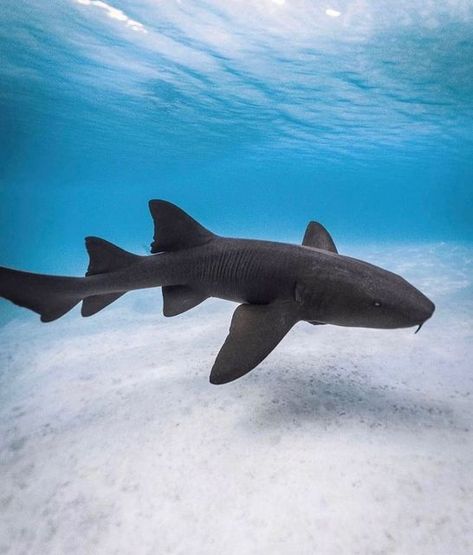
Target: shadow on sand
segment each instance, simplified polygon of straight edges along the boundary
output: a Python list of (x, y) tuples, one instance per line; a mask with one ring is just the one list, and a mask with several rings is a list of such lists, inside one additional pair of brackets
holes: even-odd
[(255, 390), (256, 399), (252, 403), (252, 409), (242, 423), (247, 426), (252, 422), (260, 427), (276, 428), (286, 426), (298, 426), (307, 421), (323, 427), (359, 424), (373, 428), (408, 429), (436, 429), (468, 431), (468, 424), (455, 409), (454, 399), (433, 399), (421, 391), (399, 384), (373, 382), (370, 377), (357, 371), (346, 371), (332, 367), (323, 369), (317, 368), (307, 372), (307, 377), (292, 375), (290, 370), (274, 370), (271, 375), (261, 375), (256, 377), (251, 385)]

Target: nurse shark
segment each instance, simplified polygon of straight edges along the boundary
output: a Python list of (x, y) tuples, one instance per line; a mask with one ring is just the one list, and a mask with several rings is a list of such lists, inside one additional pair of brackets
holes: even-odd
[(312, 221), (308, 224), (301, 246), (277, 242), (222, 237), (212, 233), (174, 204), (163, 200), (151, 200), (149, 206), (154, 222), (154, 236), (150, 256), (135, 255), (97, 237), (87, 237), (85, 241), (90, 260), (86, 277), (68, 277), (37, 274), (0, 267), (0, 296), (38, 313), (43, 323), (58, 319), (82, 301), (81, 314), (86, 317), (92, 316), (129, 291), (162, 286), (164, 316), (168, 317), (180, 314), (213, 297), (240, 303), (233, 315), (228, 335), (216, 358), (210, 374), (210, 383), (224, 385), (248, 373), (267, 357), (297, 322), (304, 321), (314, 325), (327, 324), (342, 326), (391, 329), (421, 326), (434, 312), (435, 306), (424, 294), (398, 275), (363, 261), (339, 254), (332, 238), (322, 224)]

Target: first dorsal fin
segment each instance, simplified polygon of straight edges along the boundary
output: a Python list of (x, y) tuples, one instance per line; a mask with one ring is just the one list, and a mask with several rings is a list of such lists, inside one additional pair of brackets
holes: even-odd
[(211, 240), (215, 236), (190, 216), (174, 204), (163, 200), (150, 200), (149, 205), (150, 210), (154, 223), (154, 240), (151, 246), (151, 252), (155, 253), (167, 251), (173, 251), (192, 247), (204, 244)]
[(331, 236), (325, 228), (319, 223), (314, 221), (310, 221), (306, 229), (302, 244), (304, 246), (312, 247), (336, 253), (339, 253)]

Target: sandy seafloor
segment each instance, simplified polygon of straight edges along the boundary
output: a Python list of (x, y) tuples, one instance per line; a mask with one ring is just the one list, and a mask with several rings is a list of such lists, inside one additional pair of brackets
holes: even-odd
[(392, 331), (315, 327), (300, 323), (260, 367), (241, 380), (219, 388), (208, 383), (209, 370), (226, 333), (234, 305), (213, 299), (180, 317), (165, 319), (161, 314), (160, 290), (131, 293), (92, 319), (80, 319), (78, 309), (53, 324), (41, 325), (36, 315), (22, 313), (1, 328), (0, 421), (0, 553), (5, 554), (275, 554), (473, 554), (473, 246), (443, 243), (411, 246), (353, 247), (345, 250), (403, 274), (435, 301), (438, 311), (416, 336), (413, 329)]

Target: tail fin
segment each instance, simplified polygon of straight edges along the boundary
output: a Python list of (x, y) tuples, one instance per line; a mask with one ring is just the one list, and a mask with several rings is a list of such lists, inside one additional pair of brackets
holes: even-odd
[[(95, 237), (86, 237), (86, 247), (89, 254), (90, 261), (86, 276), (94, 275), (111, 272), (125, 268), (131, 265), (141, 258), (120, 248), (105, 240)], [(82, 316), (87, 317), (95, 314), (122, 296), (127, 291), (115, 293), (109, 293), (101, 295), (95, 295), (87, 297), (83, 301), (81, 312)]]
[[(69, 311), (83, 299), (82, 316), (88, 316), (94, 314), (124, 294), (125, 292), (106, 293), (102, 295), (87, 296), (86, 280), (82, 278), (54, 276), (31, 273), (0, 267), (0, 297), (7, 299), (19, 306), (27, 308), (39, 314), (42, 322), (50, 322), (59, 318)], [(86, 276), (111, 272), (127, 267), (142, 257), (127, 252), (101, 239), (93, 237), (87, 237), (86, 244), (90, 258), (90, 262)]]
[(27, 308), (39, 314), (42, 322), (50, 322), (62, 316), (80, 302), (82, 296), (78, 291), (78, 282), (81, 278), (44, 275), (26, 272), (0, 267), (0, 296), (9, 300), (19, 306)]

